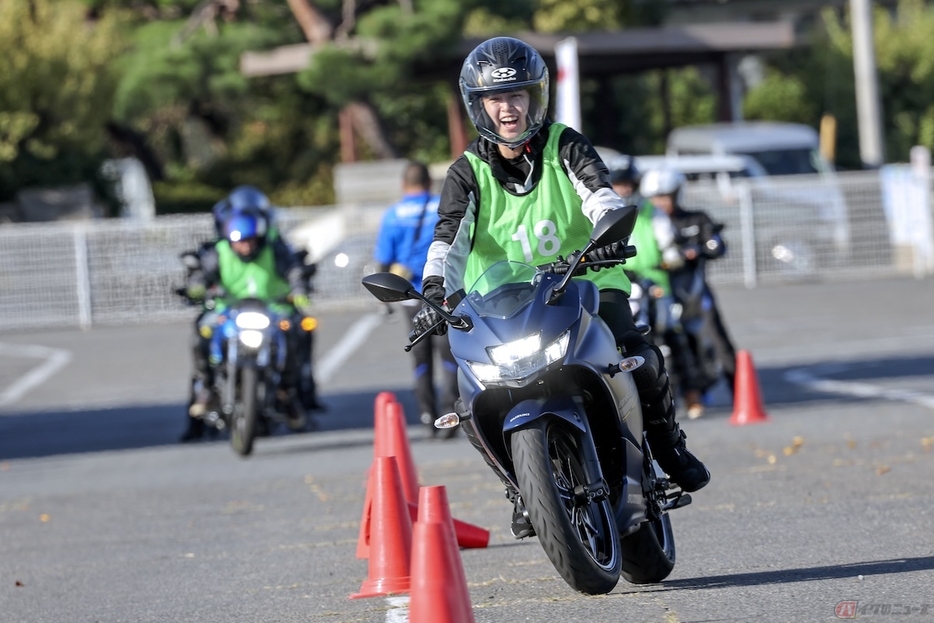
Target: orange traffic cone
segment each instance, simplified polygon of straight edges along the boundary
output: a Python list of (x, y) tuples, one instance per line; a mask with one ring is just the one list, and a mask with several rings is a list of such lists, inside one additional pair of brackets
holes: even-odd
[(736, 353), (736, 371), (734, 393), (734, 410), (730, 419), (729, 423), (733, 425), (742, 425), (768, 421), (768, 417), (764, 410), (757, 377), (750, 353), (745, 350), (741, 350)]
[[(462, 521), (452, 517), (452, 523), (456, 542), (458, 547), (467, 549), (478, 548), (485, 548), (488, 546), (490, 535), (489, 531), (479, 526)], [(411, 517), (413, 524), (418, 521), (419, 515), (419, 505), (415, 504), (409, 503), (409, 508)], [(422, 492), (426, 487), (421, 488)]]
[(412, 538), (412, 525), (395, 459), (391, 457), (377, 457), (373, 463), (371, 478), (373, 485), (372, 506), (371, 538), (368, 567), (368, 576), (361, 586), (360, 592), (349, 596), (355, 598), (379, 596), (408, 592), (410, 585), (410, 561)]
[(384, 391), (377, 394), (374, 403), (374, 412), (375, 416), (374, 420), (378, 419), (384, 410), (387, 403), (397, 401), (395, 394), (388, 391)]
[[(381, 403), (380, 396), (393, 396), (388, 392), (383, 392), (377, 396), (377, 401), (374, 428), (374, 456), (392, 456), (396, 458), (412, 522), (416, 521), (418, 514), (418, 481), (406, 431), (404, 414), (401, 404), (393, 399), (385, 400)], [(356, 557), (363, 559), (369, 557), (370, 541), (370, 532), (373, 519), (372, 514), (373, 489), (371, 477), (368, 481), (358, 537)], [(489, 531), (481, 527), (454, 519), (454, 529), (458, 546), (465, 548), (484, 548), (488, 546), (490, 535)]]
[(383, 425), (377, 427), (381, 430), (375, 442), (375, 456), (392, 456), (396, 458), (402, 480), (406, 499), (412, 503), (417, 503), (418, 497), (418, 479), (407, 435), (405, 418), (403, 408), (399, 402), (394, 401), (386, 404), (383, 414)]
[(473, 623), (474, 619), (465, 575), (454, 535), (454, 527), (447, 500), (445, 488), (441, 486), (421, 487), (419, 499), (420, 517), (413, 527), (413, 540), (411, 564), (411, 594), (409, 608), (409, 623)]
[[(401, 405), (395, 400), (395, 396), (390, 392), (381, 392), (376, 397), (374, 411), (374, 457), (387, 456), (395, 457), (402, 481), (406, 500), (412, 505), (417, 502), (418, 483), (411, 452), (405, 432), (405, 423)], [(356, 558), (367, 558), (369, 554), (370, 527), (372, 518), (372, 468), (371, 466), (360, 525), (356, 554)]]

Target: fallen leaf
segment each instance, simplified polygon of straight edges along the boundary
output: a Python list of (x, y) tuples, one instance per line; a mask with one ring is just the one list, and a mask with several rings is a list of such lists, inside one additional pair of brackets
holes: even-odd
[(879, 467), (876, 470), (877, 475), (882, 475), (890, 471), (891, 471), (891, 467), (884, 465)]
[(805, 440), (803, 436), (795, 436), (792, 441), (792, 444), (796, 449), (801, 447), (804, 444)]
[(924, 452), (930, 452), (934, 446), (934, 437), (925, 437), (921, 439), (922, 448)]
[(776, 455), (772, 454), (767, 458), (769, 464), (775, 464), (777, 461)]
[(850, 439), (851, 440), (847, 440), (847, 447), (851, 449), (855, 449), (858, 443), (854, 440)]
[(15, 582), (15, 586), (19, 587), (23, 587), (24, 585), (21, 581), (17, 580)]
[(9, 462), (3, 461), (5, 462), (0, 463), (0, 471), (8, 471), (10, 467), (10, 466)]
[(40, 514), (39, 518), (41, 522), (49, 522), (50, 520), (50, 515), (43, 513), (44, 514)]
[(783, 452), (785, 456), (789, 456), (797, 452), (797, 447), (795, 446), (786, 446), (783, 450)]

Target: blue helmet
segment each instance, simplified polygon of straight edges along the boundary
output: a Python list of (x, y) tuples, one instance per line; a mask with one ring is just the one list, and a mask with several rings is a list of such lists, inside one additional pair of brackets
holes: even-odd
[(216, 203), (212, 208), (212, 212), (216, 233), (219, 238), (224, 237), (224, 225), (232, 213), (232, 208), (228, 198), (224, 198)]
[(227, 198), (232, 209), (236, 210), (247, 209), (256, 209), (266, 213), (271, 209), (271, 205), (267, 196), (256, 187), (249, 185), (240, 185), (233, 189)]
[(245, 255), (237, 255), (246, 261), (254, 259), (262, 249), (266, 242), (267, 226), (265, 217), (258, 210), (243, 210), (241, 211), (232, 211), (223, 223), (223, 235), (226, 240), (232, 243), (241, 241), (256, 240), (256, 244), (251, 252)]
[(248, 185), (241, 185), (234, 188), (229, 195), (214, 205), (212, 210), (217, 237), (225, 237), (224, 224), (233, 213), (243, 210), (254, 210), (267, 221), (267, 226), (271, 225), (272, 207), (267, 196), (256, 187)]

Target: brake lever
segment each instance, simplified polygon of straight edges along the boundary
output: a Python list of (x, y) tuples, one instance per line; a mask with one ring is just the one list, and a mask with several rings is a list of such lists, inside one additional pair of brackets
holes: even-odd
[[(428, 330), (423, 333), (416, 335), (414, 331), (409, 334), (410, 343), (404, 347), (405, 352), (409, 352), (415, 346), (435, 333), (436, 328), (440, 326), (446, 321), (442, 318)], [(414, 340), (412, 336), (415, 335)]]

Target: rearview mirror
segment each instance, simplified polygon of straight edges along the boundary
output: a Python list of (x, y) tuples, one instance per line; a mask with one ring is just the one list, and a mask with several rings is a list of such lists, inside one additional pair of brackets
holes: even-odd
[(632, 234), (638, 214), (638, 208), (634, 205), (629, 205), (622, 208), (612, 210), (604, 214), (596, 223), (591, 238), (592, 248), (599, 248), (627, 238)]
[(420, 297), (412, 296), (415, 292), (414, 288), (410, 282), (404, 278), (393, 273), (384, 272), (368, 275), (362, 279), (362, 283), (367, 290), (376, 298), (382, 302), (386, 303), (402, 301)]

